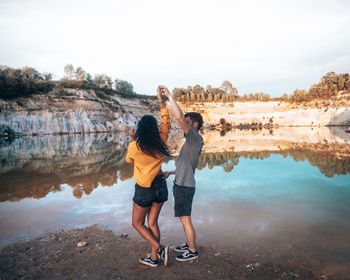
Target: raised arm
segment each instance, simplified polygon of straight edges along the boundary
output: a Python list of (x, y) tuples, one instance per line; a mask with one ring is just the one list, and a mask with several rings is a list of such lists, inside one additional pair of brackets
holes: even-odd
[(185, 117), (181, 109), (177, 103), (174, 98), (170, 93), (169, 90), (164, 86), (162, 85), (157, 88), (160, 88), (161, 92), (161, 94), (167, 97), (170, 103), (171, 109), (177, 121), (184, 132), (186, 134), (188, 133), (190, 126)]
[(160, 106), (161, 112), (160, 134), (161, 139), (165, 144), (167, 141), (171, 126), (170, 123), (170, 118), (169, 113), (166, 107), (162, 98), (162, 96), (160, 88), (158, 86), (157, 91), (157, 98)]
[(159, 103), (161, 109), (166, 108), (165, 104), (162, 98), (162, 95), (160, 85), (157, 89), (157, 99)]

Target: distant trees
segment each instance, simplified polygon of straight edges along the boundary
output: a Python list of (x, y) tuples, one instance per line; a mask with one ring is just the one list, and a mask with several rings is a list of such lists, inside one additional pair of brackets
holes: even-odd
[[(111, 77), (103, 73), (92, 75), (79, 66), (76, 68), (71, 64), (64, 65), (64, 77), (59, 81), (52, 81), (52, 73), (40, 73), (36, 69), (27, 66), (19, 69), (15, 69), (4, 66), (0, 66), (0, 98), (14, 98), (20, 96), (26, 96), (31, 94), (48, 92), (56, 87), (60, 89), (67, 88), (90, 89), (101, 90), (109, 94), (119, 94), (128, 97), (140, 96), (135, 93), (133, 85), (129, 82), (121, 79), (116, 79), (113, 81)], [(337, 96), (339, 92), (344, 93), (350, 93), (350, 76), (348, 73), (342, 74), (337, 74), (334, 72), (329, 72), (321, 78), (320, 82), (311, 86), (309, 90), (297, 89), (290, 95), (284, 93), (281, 97), (271, 98), (269, 94), (262, 92), (249, 93), (239, 96), (237, 88), (228, 80), (224, 80), (219, 87), (213, 87), (209, 85), (205, 88), (199, 85), (189, 86), (186, 88), (173, 88), (173, 94), (176, 100), (183, 103), (204, 102), (221, 102), (248, 101), (259, 101), (280, 100), (290, 102), (306, 102), (318, 99), (328, 100)], [(145, 95), (144, 98), (149, 97)]]
[(209, 84), (205, 89), (199, 85), (191, 86), (186, 87), (188, 88), (174, 88), (173, 93), (176, 100), (184, 103), (201, 102), (233, 102), (238, 100), (243, 101), (266, 101), (271, 100), (270, 95), (266, 93), (262, 92), (245, 94), (239, 97), (237, 88), (233, 86), (231, 82), (227, 80), (222, 82), (221, 87), (213, 87)]
[(70, 80), (74, 79), (74, 75), (75, 71), (74, 66), (72, 64), (68, 64), (64, 66), (64, 78), (68, 80)]
[(133, 85), (129, 82), (124, 80), (118, 79), (116, 79), (115, 82), (115, 90), (119, 93), (127, 95), (133, 95), (135, 94), (133, 89)]
[(113, 79), (105, 74), (96, 74), (93, 79), (93, 83), (98, 87), (102, 89), (112, 89), (112, 84), (113, 86), (112, 80)]
[(238, 99), (241, 101), (267, 101), (271, 100), (271, 98), (269, 94), (263, 92), (260, 92), (256, 93), (251, 93), (245, 94)]
[(86, 79), (86, 74), (85, 70), (81, 67), (77, 67), (77, 70), (76, 68), (74, 75), (75, 73), (75, 76), (76, 80), (81, 81), (87, 80)]
[(201, 85), (189, 86), (186, 88), (174, 88), (173, 93), (176, 100), (185, 103), (190, 102), (188, 103), (197, 102), (230, 102), (235, 101), (238, 97), (238, 93), (237, 88), (233, 87), (232, 83), (226, 80), (222, 84), (221, 88), (216, 88), (209, 85), (204, 89)]
[(272, 98), (268, 93), (263, 92), (247, 93), (241, 96), (238, 95), (238, 90), (234, 87), (230, 81), (226, 80), (222, 82), (221, 87), (213, 87), (209, 84), (205, 89), (199, 85), (189, 86), (186, 88), (174, 88), (173, 93), (176, 100), (184, 103), (203, 102), (231, 102), (239, 100), (240, 101), (268, 101), (273, 100), (291, 102), (307, 102), (318, 99), (326, 100), (337, 96), (339, 92), (350, 94), (350, 77), (349, 73), (341, 74), (337, 74), (334, 72), (329, 72), (321, 78), (320, 82), (311, 86), (309, 90), (297, 89), (289, 96), (286, 92), (280, 97), (276, 97)]
[(329, 72), (321, 78), (320, 82), (311, 86), (308, 90), (304, 90), (296, 89), (292, 95), (288, 99), (289, 101), (296, 102), (307, 102), (316, 99), (328, 99), (336, 96), (340, 92), (346, 91), (350, 91), (350, 76), (348, 73), (342, 74), (337, 74), (334, 72)]
[(95, 74), (93, 78), (90, 73), (88, 73), (80, 66), (75, 69), (72, 64), (67, 64), (64, 68), (64, 78), (60, 82), (61, 85), (65, 87), (79, 88), (83, 88), (100, 89), (106, 92), (111, 93), (118, 93), (125, 96), (136, 96), (133, 86), (130, 82), (123, 80), (117, 78), (114, 82), (114, 90), (113, 87), (113, 82), (111, 77), (103, 73), (99, 74)]
[(4, 66), (0, 66), (0, 98), (13, 98), (21, 96), (27, 96), (36, 93), (42, 93), (50, 91), (54, 88), (54, 84), (51, 80), (53, 75), (49, 73), (42, 74), (35, 69), (31, 67), (24, 67), (20, 69), (15, 69)]
[[(20, 69), (15, 69), (5, 66), (0, 66), (0, 97), (5, 99), (31, 95), (31, 94), (42, 93), (55, 89), (63, 90), (65, 88), (88, 89), (97, 89), (109, 94), (119, 94), (128, 97), (134, 97), (138, 96), (134, 91), (133, 85), (129, 82), (124, 80), (118, 79), (115, 80), (113, 89), (113, 82), (111, 77), (105, 74), (97, 74), (93, 76), (89, 73), (79, 66), (76, 68), (71, 64), (64, 65), (64, 75), (62, 79), (58, 81), (52, 81), (52, 74), (47, 72), (43, 73), (38, 72), (36, 69), (27, 66)], [(142, 97), (147, 98), (147, 96), (143, 96)]]
[(237, 99), (238, 97), (238, 92), (237, 88), (233, 87), (232, 83), (230, 81), (226, 80), (222, 82), (222, 86), (221, 88), (228, 94), (233, 96), (234, 98), (231, 99)]

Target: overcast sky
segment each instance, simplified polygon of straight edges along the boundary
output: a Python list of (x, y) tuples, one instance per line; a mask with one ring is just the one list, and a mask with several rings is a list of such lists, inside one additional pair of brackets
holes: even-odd
[(163, 83), (172, 88), (198, 84), (219, 86), (223, 80), (230, 80), (238, 89), (240, 95), (249, 92), (264, 91), (275, 97), (286, 92), (290, 93), (297, 88), (308, 88), (312, 84), (318, 82), (322, 75), (330, 71), (341, 73), (350, 72), (350, 1), (300, 0), (229, 1), (219, 0), (172, 0), (125, 1), (107, 0), (90, 1), (84, 0), (62, 0), (58, 1), (40, 0), (0, 0), (0, 64), (16, 68), (28, 65), (34, 67), (40, 71), (54, 73), (56, 79), (62, 78), (64, 65), (69, 63), (82, 67), (91, 74), (105, 73), (115, 78), (125, 79), (132, 83), (136, 92), (143, 94), (153, 94), (157, 85)]

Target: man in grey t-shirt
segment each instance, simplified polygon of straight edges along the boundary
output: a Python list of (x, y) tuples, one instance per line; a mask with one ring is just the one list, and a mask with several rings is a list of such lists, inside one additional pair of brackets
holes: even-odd
[[(203, 145), (203, 140), (196, 128), (189, 127), (188, 132), (184, 134), (186, 139), (181, 149), (178, 160), (176, 162), (176, 166), (175, 181), (176, 185), (194, 188), (196, 183), (194, 178), (195, 170), (196, 169)], [(201, 118), (199, 114), (194, 112), (192, 112), (184, 115), (185, 118), (190, 118), (192, 123), (196, 122), (196, 118)]]
[(165, 177), (167, 177), (171, 174), (175, 174), (175, 178), (173, 191), (174, 195), (174, 203), (175, 217), (179, 217), (183, 227), (186, 236), (187, 242), (180, 245), (175, 248), (175, 251), (184, 253), (176, 257), (176, 260), (181, 261), (188, 261), (198, 258), (198, 252), (196, 248), (196, 235), (191, 218), (192, 203), (196, 184), (194, 176), (195, 172), (203, 145), (203, 140), (198, 131), (202, 127), (203, 121), (202, 116), (198, 113), (192, 112), (184, 114), (168, 90), (165, 86), (160, 86), (162, 94), (168, 98), (171, 105), (171, 109), (176, 119), (184, 132), (186, 140), (181, 149), (179, 157), (176, 163), (176, 170), (165, 172)]

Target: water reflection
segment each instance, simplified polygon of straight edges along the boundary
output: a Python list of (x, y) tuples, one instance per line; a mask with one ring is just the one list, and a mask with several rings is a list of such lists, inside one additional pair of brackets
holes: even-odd
[[(132, 166), (124, 163), (124, 157), (128, 142), (127, 134), (87, 134), (78, 135), (49, 136), (18, 138), (7, 141), (3, 139), (0, 145), (1, 178), (0, 201), (15, 201), (25, 198), (44, 198), (48, 193), (61, 191), (63, 183), (69, 185), (72, 189), (72, 194), (77, 198), (90, 194), (98, 187), (110, 187), (132, 177)], [(295, 138), (301, 132), (291, 134), (282, 130), (272, 136), (241, 131), (231, 131), (222, 139), (219, 132), (204, 132), (205, 147), (197, 167), (200, 171), (205, 168), (212, 169), (216, 166), (222, 167), (225, 172), (232, 172), (242, 159), (266, 159), (275, 154), (279, 154), (286, 158), (290, 156), (296, 161), (307, 161), (313, 166), (317, 167), (321, 173), (328, 177), (336, 175), (350, 173), (350, 146), (345, 133), (341, 138), (337, 129), (333, 131), (327, 128), (327, 130), (318, 135), (318, 142), (315, 135), (308, 135), (311, 142), (306, 142), (304, 137)], [(282, 140), (283, 136), (289, 140)]]
[[(336, 153), (326, 152), (326, 149), (322, 150), (322, 146), (317, 149), (312, 149), (312, 147), (304, 147), (303, 149), (297, 148), (290, 149), (282, 152), (239, 152), (241, 153), (233, 152), (219, 152), (203, 153), (200, 158), (197, 168), (201, 170), (207, 166), (210, 170), (216, 166), (220, 166), (227, 172), (233, 171), (234, 167), (239, 164), (240, 158), (253, 159), (259, 159), (261, 160), (269, 158), (272, 154), (280, 154), (286, 159), (289, 155), (296, 161), (308, 161), (313, 166), (317, 167), (321, 173), (328, 177), (331, 177), (335, 175), (346, 174), (350, 174), (350, 156), (336, 157)], [(349, 151), (350, 153), (350, 146)]]
[(124, 180), (132, 177), (132, 166), (124, 164), (124, 154), (127, 146), (127, 135), (92, 134), (85, 135), (70, 135), (17, 138), (10, 141), (3, 142), (0, 148), (1, 175), (0, 201), (14, 201), (28, 197), (35, 198), (45, 197), (50, 192), (61, 191), (61, 184), (69, 184), (73, 189), (73, 195), (78, 198), (85, 194), (89, 194), (99, 186), (109, 187), (115, 184), (120, 180)]

